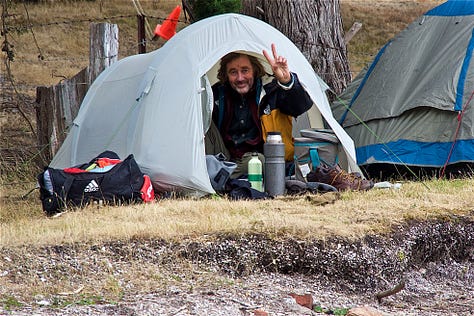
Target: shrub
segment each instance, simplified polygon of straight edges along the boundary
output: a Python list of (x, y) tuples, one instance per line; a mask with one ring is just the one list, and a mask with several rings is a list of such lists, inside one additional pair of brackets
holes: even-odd
[(192, 12), (194, 21), (196, 21), (212, 16), (225, 13), (239, 13), (241, 9), (241, 0), (191, 0)]

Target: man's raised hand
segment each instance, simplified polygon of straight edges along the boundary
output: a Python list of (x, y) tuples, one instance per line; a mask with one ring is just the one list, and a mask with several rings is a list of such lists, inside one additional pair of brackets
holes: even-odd
[(270, 55), (266, 50), (263, 50), (263, 54), (267, 60), (271, 67), (274, 75), (279, 82), (283, 84), (289, 83), (291, 79), (291, 74), (287, 63), (287, 59), (283, 56), (279, 56), (276, 51), (276, 47), (274, 43), (272, 43), (271, 46), (273, 57), (273, 59)]

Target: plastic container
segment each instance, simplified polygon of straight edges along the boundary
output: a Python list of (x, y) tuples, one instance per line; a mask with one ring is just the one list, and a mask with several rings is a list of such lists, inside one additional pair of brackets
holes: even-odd
[(331, 166), (338, 164), (339, 160), (338, 156), (339, 148), (339, 140), (331, 130), (323, 129), (305, 129), (300, 131), (301, 137), (294, 137), (294, 152), (295, 174), (296, 179), (307, 182), (306, 177), (310, 172), (315, 170), (322, 163)]
[(285, 146), (281, 139), (281, 134), (277, 132), (268, 133), (267, 141), (264, 145), (264, 150), (265, 162), (264, 166), (265, 182), (265, 192), (272, 196), (284, 195), (285, 191)]
[(248, 163), (248, 180), (250, 183), (252, 188), (259, 191), (263, 192), (263, 183), (262, 168), (262, 164), (258, 157), (258, 153), (253, 153), (251, 158)]

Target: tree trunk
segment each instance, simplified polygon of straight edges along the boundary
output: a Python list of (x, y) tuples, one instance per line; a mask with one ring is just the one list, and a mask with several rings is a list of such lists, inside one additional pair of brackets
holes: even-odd
[[(242, 13), (258, 18), (270, 24), (287, 36), (300, 50), (310, 63), (317, 74), (328, 84), (330, 88), (338, 94), (343, 91), (352, 78), (349, 65), (346, 46), (344, 39), (342, 20), (340, 10), (339, 0), (242, 0)], [(330, 100), (334, 96), (329, 94)]]

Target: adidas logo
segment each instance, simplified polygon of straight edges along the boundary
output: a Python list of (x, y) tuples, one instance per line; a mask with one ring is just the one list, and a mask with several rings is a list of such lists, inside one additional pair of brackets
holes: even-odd
[(93, 180), (85, 187), (84, 192), (86, 193), (99, 191), (99, 187), (96, 181), (94, 180)]

